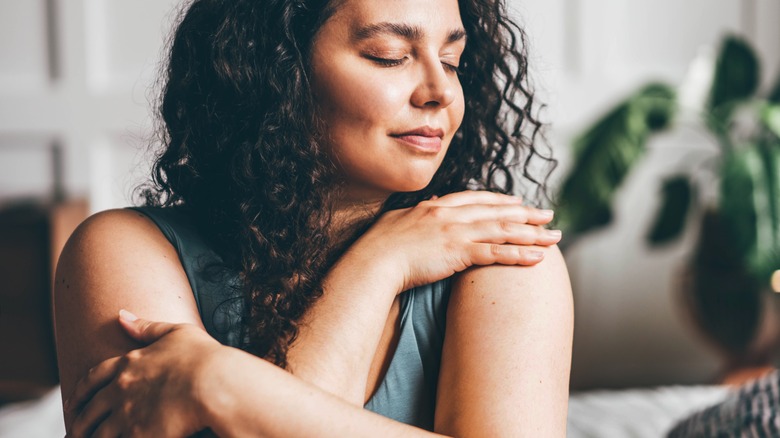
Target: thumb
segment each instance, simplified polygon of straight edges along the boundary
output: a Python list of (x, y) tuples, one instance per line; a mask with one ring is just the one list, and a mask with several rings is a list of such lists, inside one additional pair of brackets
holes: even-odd
[(175, 328), (175, 324), (151, 321), (139, 318), (127, 310), (122, 309), (119, 313), (119, 318), (120, 324), (131, 337), (136, 340), (145, 344), (150, 344), (158, 340), (165, 335), (169, 333)]

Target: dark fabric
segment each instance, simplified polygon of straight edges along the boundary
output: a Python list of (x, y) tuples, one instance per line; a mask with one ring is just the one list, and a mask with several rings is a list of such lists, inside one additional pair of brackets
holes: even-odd
[(766, 376), (743, 385), (724, 401), (694, 414), (678, 423), (668, 434), (668, 438), (711, 437), (715, 438), (748, 437), (766, 438), (780, 437), (780, 373), (776, 371)]
[(171, 208), (132, 207), (132, 209), (141, 212), (153, 220), (177, 251), (195, 297), (203, 323), (208, 332), (222, 344), (240, 348), (243, 343), (241, 325), (244, 308), (237, 272), (224, 267), (222, 258), (212, 249), (197, 230), (192, 220), (181, 209)]
[[(401, 314), (399, 343), (393, 355), (385, 377), (364, 408), (396, 420), (430, 430), (433, 429), (436, 395), (450, 285), (449, 278), (435, 283), (412, 289), (401, 294), (400, 299)], [(239, 348), (245, 343), (241, 324), (245, 306), (240, 292), (237, 273), (222, 266), (222, 259), (203, 238), (186, 212), (177, 208), (131, 207), (151, 218), (176, 249), (193, 291), (203, 323), (209, 333), (223, 344)]]

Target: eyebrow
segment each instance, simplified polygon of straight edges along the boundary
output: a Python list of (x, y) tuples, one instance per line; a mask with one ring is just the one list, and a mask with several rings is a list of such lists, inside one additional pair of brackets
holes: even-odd
[[(352, 30), (351, 35), (352, 40), (356, 42), (372, 38), (381, 34), (391, 34), (396, 35), (411, 41), (420, 41), (425, 33), (421, 26), (415, 26), (402, 23), (381, 22), (357, 28)], [(466, 38), (466, 33), (464, 29), (458, 28), (449, 31), (446, 39), (446, 43), (450, 44)]]

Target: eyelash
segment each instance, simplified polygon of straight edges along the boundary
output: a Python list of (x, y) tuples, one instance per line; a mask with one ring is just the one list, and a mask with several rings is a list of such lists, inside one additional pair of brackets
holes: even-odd
[[(392, 67), (399, 66), (403, 63), (406, 58), (395, 59), (391, 59), (369, 56), (368, 58), (377, 63), (385, 67)], [(445, 69), (458, 74), (461, 74), (460, 66), (456, 66), (446, 63), (442, 63)]]
[(443, 63), (446, 69), (450, 70), (450, 71), (459, 75), (462, 74), (462, 71), (459, 66)]
[(398, 66), (402, 64), (406, 58), (394, 59), (383, 58), (377, 57), (369, 56), (369, 60), (370, 59), (380, 65), (387, 67), (391, 67)]

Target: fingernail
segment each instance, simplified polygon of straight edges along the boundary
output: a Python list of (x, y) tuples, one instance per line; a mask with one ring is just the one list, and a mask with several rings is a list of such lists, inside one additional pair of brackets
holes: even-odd
[(544, 255), (543, 252), (539, 251), (529, 251), (528, 253), (528, 257), (533, 260), (538, 260), (542, 259)]
[(137, 321), (138, 317), (132, 313), (122, 308), (119, 312), (119, 318), (127, 322), (132, 322)]
[(547, 233), (550, 237), (558, 239), (562, 237), (562, 231), (560, 230), (548, 230)]
[(554, 211), (552, 210), (541, 210), (540, 213), (543, 217), (548, 218), (552, 218), (554, 215)]

